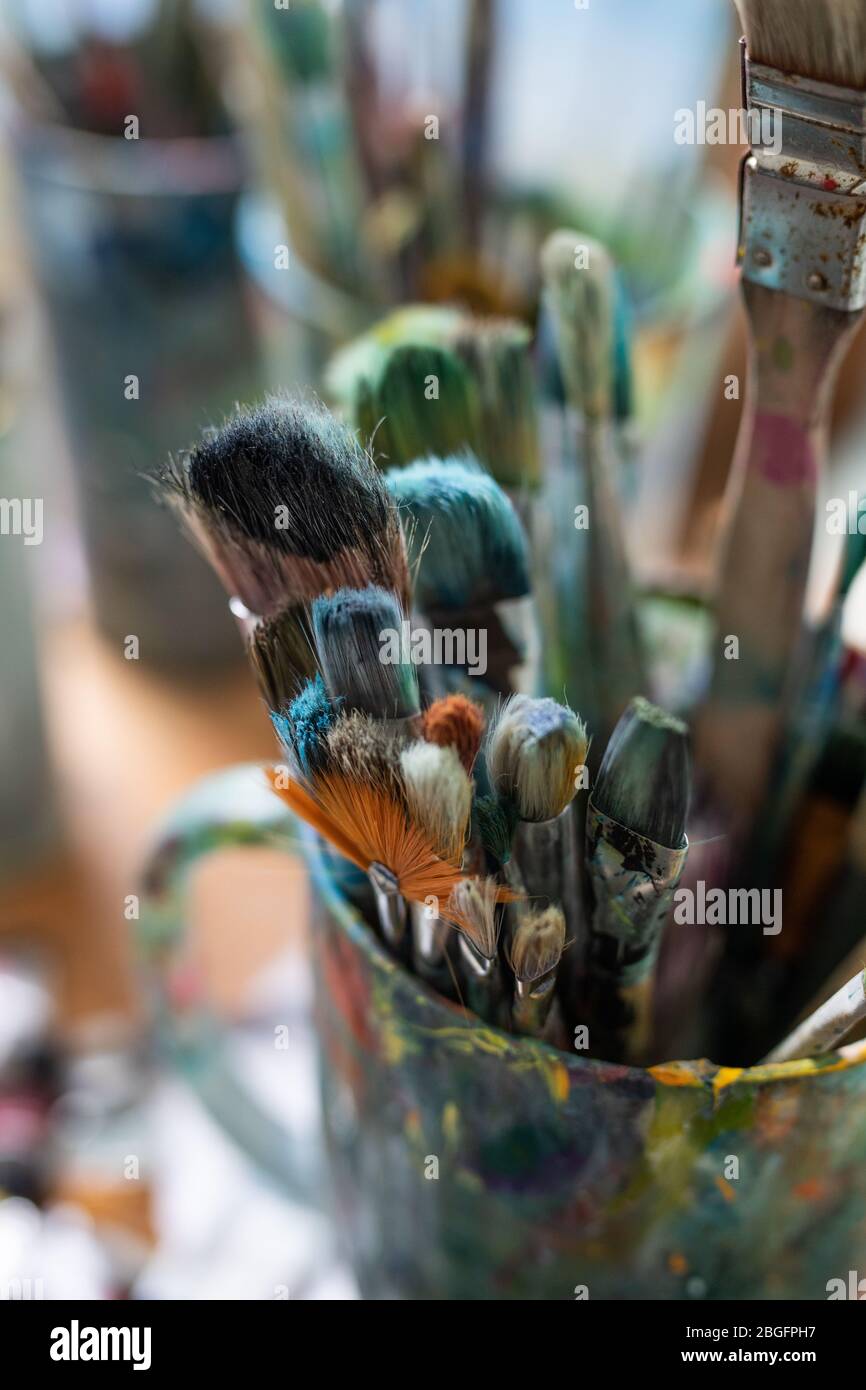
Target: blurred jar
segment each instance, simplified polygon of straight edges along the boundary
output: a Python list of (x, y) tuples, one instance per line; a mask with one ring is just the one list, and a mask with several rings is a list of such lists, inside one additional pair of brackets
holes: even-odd
[(193, 444), (202, 427), (218, 422), (237, 402), (255, 396), (260, 386), (257, 348), (233, 246), (233, 216), (244, 172), (238, 144), (231, 136), (159, 140), (116, 138), (23, 121), (14, 132), (13, 150), (21, 191), (21, 207), (37, 284), (43, 298), (55, 350), (67, 429), (76, 470), (95, 617), (100, 628), (118, 647), (135, 635), (143, 663), (179, 669), (224, 661), (237, 655), (236, 637), (219, 587), (206, 565), (180, 533), (175, 517), (155, 502), (149, 480), (170, 453)]

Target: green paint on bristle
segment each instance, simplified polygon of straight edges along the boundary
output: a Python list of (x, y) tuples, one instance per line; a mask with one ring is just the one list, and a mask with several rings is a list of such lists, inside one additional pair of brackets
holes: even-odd
[(691, 771), (687, 725), (641, 697), (636, 696), (620, 719), (610, 739), (591, 793), (591, 804), (602, 814), (658, 844), (674, 849), (682, 845), (690, 797)]
[(531, 336), (524, 324), (508, 319), (474, 319), (466, 318), (460, 328), (454, 345), (456, 352), (469, 369), (476, 384), (481, 414), (479, 455), (499, 483), (512, 489), (536, 487), (540, 480), (540, 456), (535, 379), (531, 355)]
[(522, 324), (508, 319), (475, 319), (454, 309), (412, 305), (391, 315), (334, 357), (325, 376), (328, 389), (384, 463), (396, 468), (428, 455), (447, 455), (470, 449), (501, 484), (514, 488), (536, 485), (539, 477), (540, 460), (530, 331)]
[(568, 399), (573, 407), (591, 420), (607, 420), (613, 411), (613, 385), (615, 298), (615, 270), (609, 254), (601, 244), (577, 231), (562, 230), (554, 233), (545, 243), (541, 255), (545, 300), (558, 344), (560, 365)]
[(530, 592), (528, 544), (519, 517), (504, 490), (468, 455), (459, 458), (427, 459), (387, 473), (386, 483), (403, 516), (408, 515), (411, 522), (406, 531), (415, 602), (422, 613), (442, 609), (464, 610), (471, 606), (523, 597)]
[(501, 864), (507, 863), (511, 855), (511, 846), (518, 819), (514, 806), (507, 801), (493, 794), (476, 797), (473, 804), (472, 821), (474, 831), (489, 854)]
[(407, 305), (396, 310), (380, 320), (370, 329), (339, 350), (329, 362), (325, 372), (325, 384), (329, 393), (345, 412), (354, 416), (356, 398), (361, 383), (380, 379), (390, 354), (400, 346), (425, 347), (446, 345), (461, 317), (460, 311), (448, 307), (425, 305)]
[(442, 456), (467, 448), (478, 448), (481, 442), (481, 408), (475, 383), (469, 370), (451, 350), (440, 346), (398, 345), (384, 358), (380, 375), (359, 381), (354, 407), (354, 422), (364, 440), (370, 440), (376, 457), (391, 466), (400, 467), (431, 454)]

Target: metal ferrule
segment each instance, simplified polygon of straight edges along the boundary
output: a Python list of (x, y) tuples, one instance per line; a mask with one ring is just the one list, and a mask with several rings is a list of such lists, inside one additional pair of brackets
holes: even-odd
[(368, 874), (373, 890), (383, 937), (389, 945), (395, 948), (401, 945), (405, 937), (408, 915), (406, 902), (400, 894), (397, 878), (387, 867), (378, 862), (373, 862), (368, 870)]
[(499, 961), (496, 955), (490, 958), (481, 954), (475, 946), (462, 932), (460, 938), (460, 951), (463, 964), (469, 973), (477, 980), (483, 980), (490, 979), (494, 974)]
[(662, 928), (688, 855), (688, 839), (677, 850), (659, 845), (600, 813), (590, 801), (587, 811), (586, 836), (587, 866), (594, 897), (590, 949), (595, 968), (614, 972), (622, 985), (637, 983), (649, 973), (654, 962)]
[(416, 964), (434, 967), (440, 965), (444, 959), (448, 935), (451, 928), (448, 922), (437, 914), (432, 912), (422, 903), (413, 902), (408, 905), (413, 939), (413, 957)]
[(515, 976), (515, 989), (512, 1007), (512, 1022), (515, 1029), (520, 1032), (537, 1035), (543, 1031), (554, 999), (557, 972), (555, 968), (532, 980), (521, 980)]
[(753, 145), (742, 166), (738, 258), (745, 278), (765, 287), (846, 312), (866, 306), (866, 93), (798, 77), (750, 61), (743, 44), (743, 87)]

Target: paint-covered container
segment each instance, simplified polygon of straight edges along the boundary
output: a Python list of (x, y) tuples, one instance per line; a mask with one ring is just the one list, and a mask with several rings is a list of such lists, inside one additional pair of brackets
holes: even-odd
[[(294, 1194), (331, 1204), (365, 1298), (468, 1299), (825, 1299), (850, 1286), (851, 1270), (866, 1274), (866, 1041), (819, 1059), (739, 1070), (701, 1061), (674, 1061), (645, 1070), (604, 1063), (500, 1032), (434, 995), (393, 960), (336, 884), (310, 833), (297, 828), (255, 768), (238, 768), (211, 778), (180, 805), (158, 835), (147, 873), (142, 940), (154, 977), (163, 1034), (175, 1058), (229, 1132)], [(293, 1139), (243, 1091), (205, 1005), (188, 988), (183, 909), (187, 875), (201, 855), (228, 844), (297, 843), (300, 836), (315, 888), (313, 951), (325, 1129), (331, 1168), (326, 1199)]]

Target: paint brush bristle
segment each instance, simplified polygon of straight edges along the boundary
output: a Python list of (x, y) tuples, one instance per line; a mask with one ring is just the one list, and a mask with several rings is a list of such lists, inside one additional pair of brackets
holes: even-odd
[(479, 456), (502, 486), (517, 488), (537, 486), (540, 475), (540, 456), (535, 379), (531, 356), (531, 334), (524, 324), (505, 318), (474, 318), (467, 316), (461, 323), (454, 342), (454, 351), (468, 369), (476, 387), (480, 412), (480, 431)]
[(376, 458), (391, 466), (399, 467), (431, 453), (447, 455), (466, 447), (477, 447), (480, 438), (481, 420), (477, 391), (469, 370), (448, 347), (432, 345), (402, 345), (395, 347), (387, 359), (378, 378), (360, 383), (355, 400), (353, 418), (362, 438), (371, 442)]
[(530, 591), (528, 542), (517, 514), (507, 494), (470, 454), (459, 458), (427, 459), (387, 474), (386, 483), (402, 515), (408, 515), (407, 542), (414, 581), (414, 602), (422, 613), (435, 613), (442, 609), (458, 610), (524, 596)]
[(303, 683), (313, 677), (318, 670), (308, 610), (301, 606), (290, 606), (279, 611), (255, 624), (248, 640), (248, 655), (260, 689), (270, 710), (279, 712), (294, 699)]
[(479, 878), (462, 878), (454, 887), (442, 915), (455, 922), (479, 955), (486, 961), (492, 961), (496, 955), (499, 932), (498, 903), (511, 896), (493, 877)]
[(590, 798), (595, 808), (604, 815), (659, 845), (675, 850), (683, 844), (691, 790), (691, 765), (687, 725), (641, 697), (636, 697), (619, 721), (607, 746)]
[(255, 409), (240, 411), (217, 430), (209, 432), (189, 454), (172, 462), (162, 480), (163, 488), (219, 574), (229, 594), (239, 596), (251, 612), (266, 617), (290, 603), (308, 602), (326, 590), (343, 586), (383, 585), (408, 598), (408, 574), (404, 544), (398, 516), (376, 468), (352, 435), (318, 404), (274, 397)]
[(536, 980), (557, 968), (565, 946), (566, 936), (566, 923), (562, 910), (554, 905), (543, 909), (528, 911), (521, 915), (512, 937), (509, 954), (510, 965), (517, 979), (526, 983)]
[(444, 456), (470, 449), (502, 484), (511, 487), (533, 486), (538, 480), (540, 460), (530, 333), (523, 323), (504, 318), (479, 319), (461, 312), (411, 310), (392, 315), (335, 357), (328, 372), (328, 384), (364, 438), (373, 438), (376, 454), (397, 468), (430, 454)]
[(402, 719), (417, 716), (420, 708), (417, 674), (408, 653), (403, 652), (403, 612), (395, 595), (377, 587), (343, 590), (317, 598), (312, 607), (312, 620), (318, 654), (329, 696), (342, 700), (347, 710), (357, 710), (380, 719)]
[(604, 246), (578, 231), (561, 230), (552, 234), (545, 243), (541, 255), (545, 303), (551, 318), (558, 349), (560, 368), (569, 403), (590, 420), (607, 420), (613, 412), (614, 327), (616, 304), (614, 265)]
[(329, 760), (327, 738), (336, 718), (336, 708), (328, 697), (321, 674), (317, 673), (304, 686), (284, 712), (281, 707), (272, 707), (271, 718), (281, 743), (303, 776), (310, 778), (327, 766)]
[(332, 722), (326, 732), (326, 746), (327, 766), (342, 776), (384, 788), (400, 804), (407, 806), (406, 786), (402, 774), (400, 762), (401, 745), (388, 724), (358, 712), (341, 713)]
[(588, 748), (586, 728), (579, 716), (569, 708), (550, 699), (516, 695), (506, 701), (488, 733), (486, 751), (491, 783), (499, 797), (511, 803), (521, 820), (540, 822), (552, 819), (559, 815), (574, 797), (579, 769), (584, 765)]
[(866, 89), (866, 9), (861, 0), (735, 0), (751, 60), (796, 75), (847, 87)]
[(481, 746), (485, 728), (485, 717), (483, 708), (475, 702), (460, 694), (451, 694), (434, 701), (424, 712), (422, 719), (422, 733), (427, 741), (441, 747), (453, 747), (467, 773), (471, 772)]
[(472, 802), (472, 784), (454, 749), (420, 741), (406, 746), (400, 754), (400, 763), (410, 814), (442, 858), (457, 865), (461, 864), (468, 833)]

